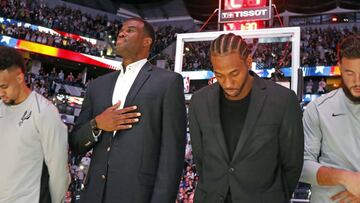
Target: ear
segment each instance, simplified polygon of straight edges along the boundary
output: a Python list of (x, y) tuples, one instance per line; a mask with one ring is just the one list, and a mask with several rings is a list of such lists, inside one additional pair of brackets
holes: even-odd
[(342, 74), (342, 70), (341, 61), (339, 61), (338, 60), (337, 65), (339, 68), (341, 74)]
[(246, 65), (247, 65), (249, 70), (251, 70), (252, 66), (252, 57), (253, 56), (249, 55), (246, 60)]
[(23, 74), (21, 70), (18, 70), (16, 73), (16, 80), (18, 84), (26, 83), (25, 82), (25, 77), (24, 72)]
[(151, 37), (146, 37), (145, 36), (143, 45), (145, 46), (149, 46), (150, 47), (153, 41)]
[(338, 61), (337, 64), (338, 67), (341, 68), (341, 61)]

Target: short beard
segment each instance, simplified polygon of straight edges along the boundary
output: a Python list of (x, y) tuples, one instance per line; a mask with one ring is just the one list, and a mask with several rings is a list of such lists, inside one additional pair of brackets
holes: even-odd
[(355, 96), (351, 94), (350, 88), (346, 86), (342, 78), (342, 88), (347, 98), (349, 99), (356, 104), (360, 104), (360, 97), (355, 97)]
[(15, 105), (15, 100), (11, 100), (8, 102), (4, 102), (3, 100), (3, 103), (7, 106), (11, 106)]

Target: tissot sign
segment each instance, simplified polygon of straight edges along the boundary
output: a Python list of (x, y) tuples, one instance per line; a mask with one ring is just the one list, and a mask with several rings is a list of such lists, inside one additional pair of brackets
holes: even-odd
[(269, 20), (271, 17), (271, 0), (223, 0), (223, 5), (218, 5), (220, 6), (219, 21), (220, 23), (233, 22), (247, 21), (262, 20)]
[(251, 9), (231, 10), (225, 10), (221, 11), (220, 21), (223, 22), (245, 21), (250, 20), (265, 20), (269, 19), (269, 9), (268, 7), (264, 7), (262, 8)]

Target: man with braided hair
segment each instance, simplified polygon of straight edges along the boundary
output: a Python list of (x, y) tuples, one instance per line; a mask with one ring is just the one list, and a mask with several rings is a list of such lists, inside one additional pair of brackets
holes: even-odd
[(219, 202), (248, 203), (269, 202), (284, 203), (289, 201), (299, 179), (303, 162), (303, 131), (300, 107), (294, 92), (271, 81), (261, 79), (254, 72), (250, 71), (251, 60), (250, 51), (245, 41), (239, 36), (230, 33), (221, 35), (212, 42), (210, 50), (213, 69), (218, 82), (200, 90), (193, 95), (190, 107), (190, 132), (196, 167), (200, 177), (195, 194), (195, 202), (204, 202), (208, 203)]

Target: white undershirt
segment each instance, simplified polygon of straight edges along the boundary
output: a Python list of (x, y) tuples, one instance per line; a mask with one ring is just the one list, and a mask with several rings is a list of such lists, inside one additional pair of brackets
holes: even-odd
[[(125, 71), (124, 72), (124, 68), (121, 63), (120, 69), (120, 73), (117, 79), (113, 94), (112, 100), (112, 104), (115, 105), (118, 101), (122, 101), (119, 107), (119, 109), (123, 109), (126, 99), (127, 95), (138, 74), (143, 66), (147, 63), (147, 59), (145, 58), (130, 64), (126, 67)], [(117, 131), (114, 131), (113, 136), (115, 136), (116, 132)]]
[(147, 59), (142, 59), (140, 60), (135, 62), (128, 65), (125, 70), (126, 70), (124, 74), (124, 68), (121, 64), (120, 71), (120, 73), (117, 79), (112, 98), (112, 103), (113, 105), (117, 103), (119, 101), (121, 101), (121, 104), (119, 108), (122, 109), (126, 100), (127, 95), (138, 74), (147, 61)]

